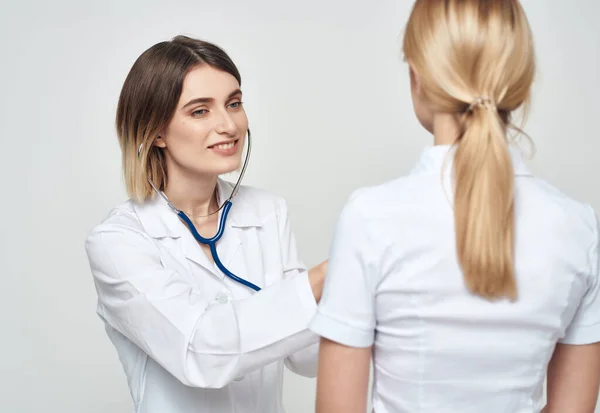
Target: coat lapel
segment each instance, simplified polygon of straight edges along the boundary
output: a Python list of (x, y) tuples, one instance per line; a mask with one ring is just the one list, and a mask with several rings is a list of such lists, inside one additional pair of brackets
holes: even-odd
[[(197, 241), (187, 227), (180, 219), (174, 211), (170, 209), (163, 198), (156, 194), (151, 199), (141, 204), (135, 204), (135, 208), (141, 223), (150, 236), (156, 239), (168, 237), (176, 239), (185, 257), (190, 261), (200, 266), (220, 279), (225, 276), (206, 255)], [(221, 238), (217, 243), (217, 252), (221, 261), (226, 268), (241, 278), (245, 278), (246, 270), (241, 252), (244, 229), (251, 227), (261, 227), (266, 217), (261, 212), (261, 205), (257, 205), (257, 200), (248, 197), (243, 187), (232, 200), (232, 206), (225, 224), (225, 229)], [(220, 205), (227, 200), (233, 188), (231, 183), (219, 179), (217, 185)], [(233, 272), (232, 265), (237, 270)], [(218, 213), (221, 218), (222, 210)]]
[[(187, 259), (200, 266), (220, 279), (223, 279), (223, 274), (219, 271), (218, 271), (213, 263), (208, 257), (186, 226), (186, 232), (181, 238), (181, 247)], [(181, 225), (185, 226), (185, 224), (181, 221)]]
[(177, 239), (177, 245), (182, 251), (174, 251), (181, 253), (189, 260), (205, 269), (219, 278), (223, 278), (222, 274), (216, 270), (213, 264), (208, 258), (187, 227), (180, 219), (175, 212), (169, 208), (165, 200), (156, 193), (152, 198), (141, 204), (135, 204), (134, 207), (142, 225), (149, 235), (158, 240), (165, 238)]
[[(239, 277), (245, 278), (244, 274), (247, 270), (236, 265), (238, 272), (233, 270), (232, 265), (237, 257), (241, 256), (242, 241), (244, 236), (245, 229), (251, 227), (260, 227), (262, 224), (262, 220), (255, 205), (251, 202), (252, 200), (245, 199), (244, 192), (244, 188), (241, 188), (237, 195), (231, 200), (232, 204), (225, 226), (225, 230), (221, 239), (217, 244), (217, 250), (220, 258), (225, 267)], [(233, 189), (233, 184), (219, 179), (218, 182), (218, 191), (220, 204), (224, 203), (229, 197)], [(220, 211), (219, 217), (222, 215)]]

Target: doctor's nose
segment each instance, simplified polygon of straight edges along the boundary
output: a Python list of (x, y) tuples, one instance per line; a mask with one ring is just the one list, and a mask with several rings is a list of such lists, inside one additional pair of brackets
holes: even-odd
[(237, 131), (237, 125), (232, 117), (229, 113), (226, 112), (219, 114), (219, 116), (215, 129), (217, 133), (222, 134), (231, 135), (235, 135)]

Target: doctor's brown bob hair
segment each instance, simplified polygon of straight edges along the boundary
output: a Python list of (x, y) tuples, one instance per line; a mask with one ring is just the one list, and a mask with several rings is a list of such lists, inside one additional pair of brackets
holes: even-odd
[(203, 65), (207, 65), (231, 74), (241, 86), (241, 76), (236, 66), (226, 52), (215, 44), (181, 35), (170, 40), (157, 43), (142, 53), (134, 63), (125, 80), (120, 93), (116, 115), (116, 129), (122, 153), (122, 167), (128, 195), (136, 202), (143, 202), (152, 195), (153, 189), (146, 178), (150, 177), (160, 191), (164, 189), (168, 178), (166, 173), (165, 156), (161, 149), (153, 145), (154, 141), (167, 126), (175, 112), (182, 90), (184, 79), (189, 71)]

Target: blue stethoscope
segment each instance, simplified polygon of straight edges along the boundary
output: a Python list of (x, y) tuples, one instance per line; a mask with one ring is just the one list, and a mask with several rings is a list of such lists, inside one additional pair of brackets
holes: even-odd
[[(236, 195), (247, 166), (251, 149), (251, 135), (248, 129), (248, 147), (242, 170), (230, 196), (219, 209), (207, 215), (208, 216), (218, 212), (223, 208), (219, 222), (217, 233), (212, 238), (206, 238), (200, 235), (191, 220), (183, 211), (179, 210), (172, 204), (164, 193), (158, 189), (148, 176), (148, 180), (153, 189), (165, 200), (170, 209), (177, 214), (182, 221), (186, 224), (196, 241), (202, 244), (209, 246), (214, 261), (217, 266), (227, 277), (255, 291), (261, 291), (260, 287), (242, 278), (237, 276), (227, 269), (220, 259), (217, 252), (217, 243), (223, 235), (228, 214), (232, 206), (231, 199)], [(143, 143), (138, 147), (138, 158), (142, 155)]]

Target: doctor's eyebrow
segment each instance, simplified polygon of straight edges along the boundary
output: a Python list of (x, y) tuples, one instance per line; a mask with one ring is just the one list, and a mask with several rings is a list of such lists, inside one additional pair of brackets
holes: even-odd
[[(191, 100), (185, 104), (182, 108), (183, 109), (184, 109), (192, 105), (200, 103), (210, 103), (214, 102), (215, 99), (211, 97), (199, 97), (201, 98), (196, 98)], [(240, 89), (236, 89), (228, 95), (227, 100), (228, 100), (238, 95), (242, 96), (242, 92)]]

